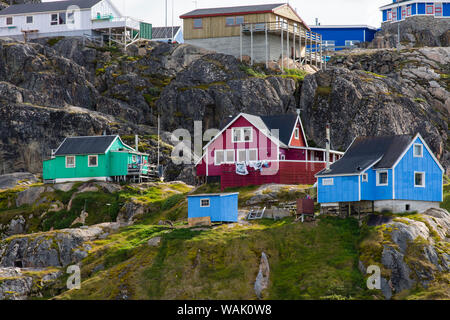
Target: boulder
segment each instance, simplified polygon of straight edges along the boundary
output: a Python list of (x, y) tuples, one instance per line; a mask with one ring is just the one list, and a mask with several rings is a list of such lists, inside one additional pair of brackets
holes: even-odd
[(16, 205), (18, 207), (20, 207), (24, 205), (32, 205), (36, 203), (37, 201), (46, 190), (46, 188), (44, 187), (32, 187), (20, 192), (17, 194)]
[(161, 237), (156, 237), (149, 239), (147, 243), (148, 245), (148, 246), (152, 247), (156, 247), (160, 245), (161, 241)]

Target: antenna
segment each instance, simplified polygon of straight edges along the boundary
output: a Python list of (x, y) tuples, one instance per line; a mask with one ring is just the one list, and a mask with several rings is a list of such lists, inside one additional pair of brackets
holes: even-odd
[(191, 1), (195, 4), (195, 8), (197, 9), (198, 1), (197, 0), (193, 0), (195, 1)]
[(168, 0), (165, 0), (165, 27), (169, 26), (168, 25), (167, 17), (168, 7)]
[(173, 40), (174, 36), (174, 0), (172, 0), (172, 29), (171, 27), (172, 37), (171, 35), (172, 42), (174, 42), (174, 38)]

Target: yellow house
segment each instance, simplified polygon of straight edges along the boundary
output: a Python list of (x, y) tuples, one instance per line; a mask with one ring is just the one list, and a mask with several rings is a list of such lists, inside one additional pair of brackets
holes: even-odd
[(187, 43), (222, 53), (234, 55), (236, 57), (249, 56), (252, 62), (267, 62), (273, 60), (277, 61), (288, 57), (301, 63), (313, 63), (318, 64), (322, 63), (321, 52), (321, 36), (314, 33), (291, 6), (285, 3), (202, 9), (192, 11), (180, 16), (184, 23), (184, 38)]

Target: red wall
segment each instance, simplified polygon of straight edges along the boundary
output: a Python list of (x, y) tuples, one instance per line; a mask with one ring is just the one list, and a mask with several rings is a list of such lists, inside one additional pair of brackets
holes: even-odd
[(297, 127), (299, 130), (299, 137), (297, 140), (295, 137), (295, 132), (292, 136), (292, 138), (289, 145), (292, 146), (301, 147), (305, 147), (306, 145), (305, 136), (304, 138), (303, 133), (299, 121), (297, 121), (296, 129)]

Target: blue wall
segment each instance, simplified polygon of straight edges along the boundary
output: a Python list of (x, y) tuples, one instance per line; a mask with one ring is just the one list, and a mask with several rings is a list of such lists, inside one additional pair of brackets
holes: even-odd
[[(417, 2), (409, 5), (407, 5), (407, 7), (411, 7), (411, 16), (419, 14), (420, 15), (425, 15), (426, 13), (426, 4), (433, 4), (435, 3)], [(394, 8), (382, 10), (382, 20), (383, 22), (387, 21), (387, 12), (390, 10), (397, 11), (397, 17), (402, 18), (406, 18), (401, 16), (401, 7), (397, 7), (399, 8)], [(450, 2), (444, 2), (442, 3), (443, 7), (443, 13), (442, 13), (444, 17), (450, 17)]]
[[(443, 175), (442, 171), (433, 159), (427, 149), (423, 146), (423, 158), (413, 156), (413, 147), (412, 145), (403, 158), (399, 162), (395, 168), (395, 199), (410, 200), (433, 201), (442, 201), (442, 179)], [(425, 187), (414, 187), (414, 171), (425, 172)], [(418, 137), (415, 143), (424, 144)]]
[[(211, 195), (189, 196), (188, 199), (188, 217), (191, 218), (205, 217), (210, 216), (212, 222), (238, 222), (238, 194), (224, 194), (222, 195)], [(200, 199), (210, 199), (210, 207), (200, 207)]]
[[(311, 26), (311, 30), (322, 35), (323, 40), (328, 40), (335, 41), (335, 46), (345, 46), (345, 40), (357, 40), (361, 42), (368, 41), (366, 42), (371, 42), (374, 38), (376, 31), (371, 29), (365, 28), (316, 28), (313, 26)], [(364, 41), (364, 30), (366, 34)]]
[(361, 182), (361, 200), (387, 200), (392, 199), (393, 189), (392, 170), (388, 169), (388, 186), (376, 186), (376, 172), (378, 171), (371, 168), (365, 172), (368, 174), (368, 182)]
[(333, 177), (335, 183), (331, 186), (323, 186), (323, 179), (328, 179), (326, 178), (318, 177), (318, 202), (321, 203), (340, 202), (344, 202), (359, 201), (359, 187), (358, 180), (359, 176), (340, 176), (336, 177)]

